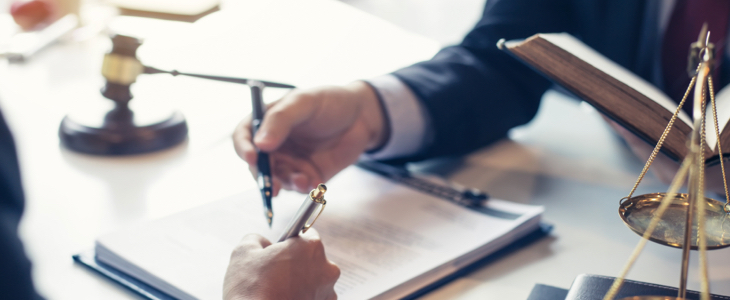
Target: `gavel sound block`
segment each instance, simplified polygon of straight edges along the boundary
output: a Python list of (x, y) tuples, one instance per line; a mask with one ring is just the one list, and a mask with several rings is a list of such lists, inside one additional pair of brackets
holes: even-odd
[(113, 46), (111, 52), (105, 55), (102, 70), (106, 83), (101, 92), (103, 96), (113, 101), (115, 105), (104, 117), (102, 127), (94, 127), (81, 124), (73, 120), (67, 116), (62, 120), (59, 131), (59, 136), (62, 144), (69, 149), (79, 152), (98, 155), (125, 155), (147, 153), (165, 149), (178, 144), (186, 139), (188, 130), (184, 116), (179, 112), (173, 112), (170, 117), (157, 123), (145, 126), (137, 126), (134, 122), (134, 113), (128, 106), (129, 102), (133, 97), (130, 91), (130, 87), (136, 80), (137, 76), (143, 73), (144, 67), (136, 56), (136, 51), (141, 44), (140, 40), (132, 37), (115, 34), (112, 38)]

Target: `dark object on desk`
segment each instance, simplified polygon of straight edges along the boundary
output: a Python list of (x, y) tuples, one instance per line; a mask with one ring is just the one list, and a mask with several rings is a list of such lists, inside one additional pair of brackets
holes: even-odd
[[(475, 270), (527, 246), (540, 239), (548, 235), (552, 229), (552, 225), (542, 223), (536, 230), (520, 239), (464, 268), (427, 286), (408, 296), (402, 299), (415, 299), (448, 283)], [(90, 250), (73, 256), (74, 261), (121, 285), (129, 290), (138, 294), (146, 299), (155, 300), (160, 300), (175, 299), (170, 296), (153, 288), (150, 286), (97, 260), (94, 251)]]
[(489, 195), (486, 193), (474, 188), (467, 188), (444, 180), (439, 178), (422, 176), (412, 173), (405, 168), (372, 161), (359, 161), (357, 166), (386, 177), (392, 180), (411, 187), (452, 201), (458, 204), (470, 207), (483, 207), (484, 202), (489, 199)]
[(535, 284), (530, 294), (526, 300), (564, 300), (569, 290), (565, 289), (556, 287), (542, 284)]
[[(602, 300), (615, 279), (614, 277), (596, 275), (582, 274), (575, 279), (570, 288), (565, 300)], [(625, 280), (624, 284), (617, 294), (615, 299), (621, 299), (626, 297), (652, 295), (653, 296), (658, 296), (677, 297), (678, 288), (630, 280)], [(699, 293), (695, 291), (687, 291), (687, 299), (697, 300), (700, 299)], [(729, 296), (711, 295), (711, 298), (716, 300), (721, 299), (730, 299)]]
[(133, 97), (130, 91), (131, 84), (135, 82), (142, 66), (136, 57), (136, 50), (142, 43), (136, 38), (115, 34), (112, 38), (113, 46), (112, 51), (105, 56), (102, 70), (106, 83), (101, 92), (104, 97), (114, 101), (115, 107), (104, 116), (102, 127), (95, 127), (84, 125), (66, 116), (62, 121), (59, 131), (61, 143), (66, 147), (72, 150), (84, 153), (100, 155), (123, 155), (147, 153), (169, 148), (180, 143), (186, 139), (188, 130), (184, 116), (179, 112), (173, 112), (170, 117), (158, 123), (145, 126), (137, 126), (134, 121), (134, 112), (129, 108), (128, 103)]
[(133, 292), (147, 299), (154, 300), (173, 300), (176, 299), (156, 289), (137, 279), (119, 271), (97, 260), (96, 260), (94, 251), (92, 250), (87, 252), (81, 253), (73, 256), (74, 261), (90, 269), (119, 284)]
[(391, 180), (420, 191), (445, 199), (473, 210), (494, 217), (509, 220), (515, 220), (521, 216), (514, 213), (493, 209), (484, 205), (489, 199), (489, 195), (481, 190), (473, 188), (468, 188), (452, 182), (433, 176), (425, 176), (412, 173), (406, 168), (382, 163), (374, 161), (359, 161), (356, 166), (383, 176)]
[(495, 217), (510, 220), (515, 220), (521, 215), (493, 209), (484, 205), (489, 199), (489, 195), (481, 190), (474, 188), (469, 188), (450, 182), (438, 177), (432, 176), (425, 176), (412, 173), (404, 167), (396, 166), (373, 161), (359, 161), (357, 166), (385, 177), (399, 183), (453, 202), (478, 212)]

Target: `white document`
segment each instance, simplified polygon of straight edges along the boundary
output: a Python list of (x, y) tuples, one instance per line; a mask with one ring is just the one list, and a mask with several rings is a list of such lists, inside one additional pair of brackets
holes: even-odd
[[(326, 195), (327, 205), (314, 227), (321, 233), (327, 257), (341, 268), (342, 274), (335, 287), (339, 299), (401, 298), (503, 247), (537, 228), (543, 208), (493, 199), (489, 200), (484, 212), (478, 212), (392, 182), (379, 176), (351, 166), (331, 180)], [(223, 279), (232, 249), (246, 233), (257, 232), (275, 241), (306, 196), (290, 192), (282, 192), (274, 201), (274, 225), (271, 230), (266, 226), (259, 191), (253, 191), (224, 199), (149, 223), (103, 236), (97, 240), (96, 251), (99, 260), (133, 276), (175, 297), (182, 299), (221, 299)]]

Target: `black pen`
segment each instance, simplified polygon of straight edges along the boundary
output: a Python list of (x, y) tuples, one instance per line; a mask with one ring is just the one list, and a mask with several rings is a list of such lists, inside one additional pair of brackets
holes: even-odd
[[(257, 177), (257, 181), (264, 203), (264, 212), (270, 228), (272, 224), (273, 214), (271, 199), (272, 199), (272, 185), (269, 155), (257, 149), (257, 168), (258, 172)], [(252, 104), (253, 109), (252, 116), (252, 137), (254, 137), (263, 121), (264, 113), (264, 105), (262, 96), (262, 92), (264, 85), (262, 82), (254, 80), (249, 80), (248, 84), (251, 90)]]

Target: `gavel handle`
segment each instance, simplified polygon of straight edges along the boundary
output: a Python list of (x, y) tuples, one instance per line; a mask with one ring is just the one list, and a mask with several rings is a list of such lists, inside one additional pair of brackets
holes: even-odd
[[(205, 75), (201, 74), (185, 73), (174, 70), (170, 71), (162, 70), (152, 67), (146, 66), (145, 65), (143, 73), (148, 74), (156, 74), (163, 73), (170, 74), (174, 76), (182, 75), (185, 76), (194, 77), (218, 81), (228, 82), (242, 84), (248, 84), (253, 79), (238, 78), (221, 76)], [(295, 88), (295, 86), (287, 84), (260, 80), (255, 80), (263, 83), (265, 87), (288, 88)]]

